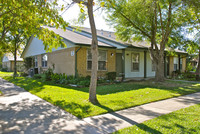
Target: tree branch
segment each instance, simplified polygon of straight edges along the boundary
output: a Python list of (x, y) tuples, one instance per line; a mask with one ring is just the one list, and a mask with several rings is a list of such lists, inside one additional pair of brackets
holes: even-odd
[(162, 14), (161, 9), (159, 4), (158, 2), (158, 7), (160, 15), (160, 20), (162, 32), (162, 38), (164, 38), (164, 29), (163, 25)]
[(88, 5), (88, 2), (86, 2), (83, 0), (71, 0), (76, 3), (80, 3), (86, 6)]

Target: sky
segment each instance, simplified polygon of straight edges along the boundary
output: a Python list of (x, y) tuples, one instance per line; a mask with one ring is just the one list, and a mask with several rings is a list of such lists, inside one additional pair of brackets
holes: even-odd
[[(106, 17), (106, 13), (100, 9), (94, 12), (94, 16), (96, 27), (97, 29), (102, 30), (102, 29), (106, 31), (114, 31), (114, 29), (106, 23), (105, 19)], [(70, 8), (63, 13), (63, 12), (60, 13), (64, 19), (65, 21), (70, 23), (70, 26), (72, 23), (72, 25), (76, 23), (74, 22), (78, 20), (78, 16), (80, 12), (80, 8), (79, 8), (78, 4), (73, 4)], [(85, 27), (90, 28), (89, 19), (88, 17), (84, 22), (84, 25), (81, 26)], [(59, 3), (60, 5), (68, 3), (70, 3), (73, 1), (71, 0), (60, 0)], [(96, 6), (93, 8), (95, 9), (98, 7)]]

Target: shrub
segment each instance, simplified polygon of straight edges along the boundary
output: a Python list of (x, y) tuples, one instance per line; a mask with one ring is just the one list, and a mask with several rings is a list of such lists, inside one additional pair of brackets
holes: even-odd
[(32, 77), (35, 79), (41, 79), (42, 78), (42, 74), (36, 74)]
[(24, 72), (20, 72), (20, 77), (24, 77), (28, 76), (28, 74)]
[(194, 73), (187, 72), (182, 75), (186, 78), (195, 78), (196, 77)]
[(55, 73), (56, 74), (51, 74), (51, 80), (56, 83), (58, 83), (60, 79), (60, 78), (59, 74)]
[(82, 81), (81, 81), (77, 84), (79, 85), (87, 87), (90, 85), (90, 80), (84, 80)]
[(2, 68), (1, 71), (4, 72), (8, 72), (8, 68)]
[(51, 80), (51, 76), (53, 73), (54, 75), (53, 70), (52, 68), (48, 68), (48, 70), (46, 71), (44, 71), (45, 77), (46, 79), (44, 80), (49, 81)]
[(33, 63), (33, 58), (32, 57), (28, 57), (24, 59), (24, 66), (26, 69), (27, 70), (31, 68)]
[(107, 75), (107, 79), (110, 80), (115, 80), (116, 78), (116, 72), (109, 72), (105, 75)]
[(186, 72), (188, 72), (193, 71), (193, 67), (192, 67), (191, 63), (188, 63), (186, 68)]

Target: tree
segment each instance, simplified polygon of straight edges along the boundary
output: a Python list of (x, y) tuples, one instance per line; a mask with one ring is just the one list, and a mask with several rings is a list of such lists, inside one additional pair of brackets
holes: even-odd
[(11, 52), (13, 54), (14, 58), (14, 72), (13, 77), (15, 78), (17, 75), (17, 55), (21, 54), (20, 53), (20, 50), (24, 47), (22, 46), (26, 46), (25, 45), (28, 40), (28, 37), (27, 37), (25, 32), (23, 30), (19, 29), (18, 30), (18, 34), (14, 34), (13, 36), (10, 36), (8, 42), (7, 42), (9, 46), (9, 48), (8, 52)]
[(156, 81), (164, 81), (164, 52), (168, 45), (169, 40), (173, 40), (179, 31), (178, 29), (183, 25), (184, 21), (179, 21), (185, 14), (183, 16), (182, 12), (186, 10), (181, 0), (127, 0), (123, 1), (113, 0), (103, 0), (105, 3), (105, 7), (108, 13), (108, 21), (113, 25), (116, 30), (117, 37), (124, 41), (128, 41), (131, 42), (137, 40), (144, 40), (150, 42), (150, 46), (149, 49), (151, 57), (156, 65)]
[[(62, 38), (53, 32), (48, 30), (48, 29), (41, 28), (41, 26), (46, 25), (51, 25), (65, 29), (68, 24), (64, 21), (62, 17), (58, 15), (58, 10), (53, 8), (53, 7), (57, 5), (57, 0), (55, 0), (51, 2), (49, 2), (45, 0), (23, 0), (25, 1), (17, 0), (12, 1), (8, 0), (0, 1), (0, 45), (1, 43), (0, 48), (6, 50), (4, 49), (8, 49), (7, 37), (8, 38), (16, 34), (17, 36), (18, 32), (18, 29), (20, 29), (27, 33), (27, 35), (31, 36), (31, 35), (39, 37), (44, 43), (45, 47), (47, 50), (51, 50), (51, 48), (60, 46), (65, 46), (64, 42), (61, 41)], [(49, 46), (49, 39), (53, 42), (51, 46)]]
[(190, 31), (194, 33), (195, 33), (195, 35), (193, 39), (188, 43), (186, 45), (187, 51), (190, 53), (198, 53), (198, 64), (196, 70), (196, 79), (199, 80), (200, 76), (200, 3), (198, 1), (194, 0), (183, 0), (184, 2), (184, 4), (188, 5), (187, 7), (190, 12), (191, 12), (190, 16), (188, 16), (186, 17), (187, 21), (187, 25), (186, 23), (187, 28)]
[[(96, 28), (93, 14), (93, 8), (94, 4), (95, 4), (93, 0), (86, 0), (88, 1), (80, 0), (72, 0), (75, 2), (83, 5), (87, 7), (87, 11), (89, 18), (90, 25), (91, 29), (92, 37), (91, 47), (92, 59), (92, 64), (91, 77), (89, 91), (89, 101), (94, 104), (97, 104), (98, 102), (96, 95), (97, 80), (97, 76), (98, 60), (98, 44)], [(84, 10), (82, 6), (80, 4), (81, 10), (81, 12), (84, 12)]]
[(1, 11), (0, 16), (0, 47), (1, 51), (8, 52), (12, 52), (14, 56), (14, 76), (18, 75), (17, 74), (16, 58), (17, 52), (18, 51), (19, 51), (21, 44), (24, 44), (28, 37), (32, 36), (36, 36), (43, 41), (43, 45), (44, 43), (46, 51), (51, 51), (52, 48), (56, 48), (61, 46), (65, 46), (64, 42), (63, 42), (61, 37), (53, 32), (54, 31), (50, 31), (47, 29), (41, 28), (41, 26), (46, 25), (50, 25), (63, 28), (64, 29), (66, 28), (67, 24), (63, 19), (62, 17), (58, 15), (58, 10), (53, 8), (53, 7), (57, 5), (57, 0), (49, 2), (45, 0), (23, 0), (25, 1), (17, 0), (13, 1), (7, 0), (4, 1), (1, 1), (0, 6), (1, 4), (0, 11)]

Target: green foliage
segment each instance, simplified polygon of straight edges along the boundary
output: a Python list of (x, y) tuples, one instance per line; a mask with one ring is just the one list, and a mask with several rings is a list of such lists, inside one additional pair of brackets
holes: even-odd
[(0, 2), (1, 7), (0, 10), (0, 50), (6, 50), (6, 51), (10, 49), (10, 45), (7, 43), (8, 39), (12, 36), (17, 36), (21, 34), (20, 32), (23, 31), (23, 37), (37, 36), (38, 37), (42, 40), (45, 46), (46, 50), (50, 51), (52, 47), (56, 48), (60, 46), (64, 46), (64, 42), (61, 41), (62, 38), (53, 32), (41, 27), (41, 26), (45, 25), (49, 25), (54, 26), (57, 28), (59, 27), (63, 29), (68, 25), (58, 13), (58, 9), (57, 9), (53, 7), (57, 6), (57, 1), (51, 2), (52, 1), (40, 0), (22, 0), (24, 1), (18, 0), (11, 1), (9, 0), (4, 0)]
[(116, 72), (108, 72), (109, 73), (106, 73), (108, 81), (109, 80), (115, 80), (116, 78)]
[[(3, 77), (7, 80), (42, 98), (47, 101), (63, 109), (80, 118), (97, 115), (109, 112), (117, 111), (123, 109), (144, 104), (151, 102), (165, 99), (175, 97), (200, 91), (200, 84), (196, 84), (179, 82), (168, 81), (161, 83), (154, 83), (151, 81), (139, 82), (127, 83), (115, 84), (97, 87), (97, 97), (100, 103), (99, 105), (94, 105), (88, 101), (89, 92), (89, 88), (79, 88), (71, 87), (64, 85), (55, 84), (50, 81), (45, 82), (41, 82), (41, 80), (36, 80), (29, 78), (17, 77), (15, 80), (11, 77)], [(0, 78), (1, 77), (1, 71), (0, 73)]]
[(84, 80), (83, 80), (78, 83), (78, 85), (86, 87), (89, 87), (90, 83), (90, 80), (86, 80), (88, 79)]
[(41, 79), (43, 74), (36, 74), (32, 77), (35, 79)]
[(191, 63), (188, 63), (186, 67), (186, 72), (188, 72), (193, 71), (193, 67), (192, 67)]
[(27, 71), (29, 69), (33, 66), (33, 58), (31, 57), (26, 57), (28, 58), (24, 58), (24, 65)]
[(0, 92), (0, 96), (4, 95), (3, 94), (1, 90)]
[(182, 72), (183, 79), (187, 79), (186, 80), (190, 79), (195, 80), (196, 76), (195, 73), (187, 72), (183, 73)]
[(7, 66), (6, 68), (1, 68), (2, 73), (3, 72), (7, 72), (8, 70)]
[(25, 77), (29, 75), (28, 74), (24, 72), (19, 72), (19, 76), (21, 77)]
[(46, 81), (48, 81), (52, 80), (51, 76), (53, 75), (53, 69), (52, 68), (48, 68), (47, 71), (44, 71), (44, 76), (45, 74)]

